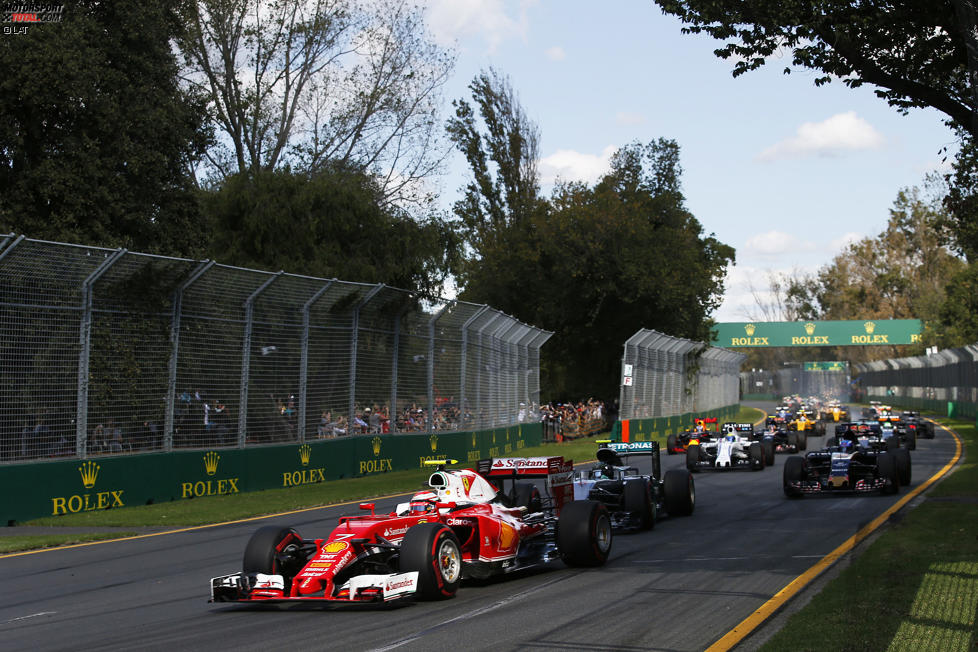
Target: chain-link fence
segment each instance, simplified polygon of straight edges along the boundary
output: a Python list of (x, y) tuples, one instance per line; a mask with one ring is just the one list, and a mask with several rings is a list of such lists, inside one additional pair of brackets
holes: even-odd
[(40, 241), (0, 235), (0, 462), (203, 447), (237, 446), (387, 432), (475, 430), (516, 424), (521, 410), (539, 403), (539, 350), (552, 334), (522, 323), (490, 307), (453, 300), (426, 302), (413, 293), (390, 287), (269, 272), (119, 250)]
[(799, 395), (805, 397), (814, 396), (824, 399), (850, 400), (850, 375), (847, 362), (845, 370), (805, 369), (798, 363), (773, 371), (757, 369), (740, 373), (740, 389), (742, 397), (776, 401), (785, 396)]
[(865, 396), (893, 402), (902, 406), (943, 411), (946, 407), (949, 413), (957, 413), (963, 416), (975, 416), (978, 411), (978, 343), (964, 347), (949, 349), (930, 355), (873, 361), (854, 365), (854, 379)]
[(620, 402), (620, 419), (638, 419), (678, 415), (734, 405), (739, 402), (739, 367), (747, 356), (721, 348), (707, 348), (701, 343), (666, 335), (652, 330), (642, 329), (626, 341), (624, 348)]

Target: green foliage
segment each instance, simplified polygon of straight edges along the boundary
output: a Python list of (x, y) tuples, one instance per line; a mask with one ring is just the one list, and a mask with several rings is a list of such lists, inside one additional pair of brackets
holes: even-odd
[(356, 170), (334, 170), (311, 176), (284, 170), (234, 175), (205, 199), (205, 209), (212, 232), (208, 239), (209, 255), (226, 263), (262, 269), (283, 270), (306, 275), (384, 284), (437, 296), (443, 279), (454, 268), (458, 254), (457, 238), (451, 224), (433, 215), (422, 223), (393, 208), (381, 208), (378, 188), (369, 176)]
[(170, 41), (181, 29), (174, 7), (152, 3), (75, 2), (66, 3), (63, 23), (32, 26), (27, 34), (0, 40), (0, 64), (4, 71), (0, 88), (0, 208), (0, 230), (18, 232), (37, 238), (132, 248), (136, 250), (194, 256), (200, 249), (199, 211), (189, 165), (199, 157), (207, 141), (202, 106), (180, 90), (176, 63), (170, 48)]

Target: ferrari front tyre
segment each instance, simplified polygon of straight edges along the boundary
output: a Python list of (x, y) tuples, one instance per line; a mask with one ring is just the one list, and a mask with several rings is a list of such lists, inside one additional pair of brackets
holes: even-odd
[(652, 500), (648, 482), (644, 480), (632, 480), (624, 483), (624, 509), (629, 512), (639, 525), (642, 530), (651, 529), (655, 523), (655, 506)]
[(879, 477), (885, 480), (882, 490), (882, 494), (893, 494), (898, 492), (900, 487), (900, 478), (895, 453), (885, 452), (877, 455), (877, 462)]
[(760, 442), (754, 442), (749, 445), (748, 454), (752, 470), (763, 470), (765, 466), (764, 454), (762, 450)]
[(800, 484), (804, 479), (804, 458), (799, 456), (791, 456), (786, 459), (783, 470), (783, 489), (786, 496), (790, 498), (802, 497), (803, 493), (800, 488)]
[(243, 560), (243, 570), (244, 574), (255, 573), (289, 576), (295, 574), (304, 564), (304, 560), (297, 559), (295, 563), (288, 563), (289, 556), (285, 553), (288, 546), (292, 544), (297, 546), (291, 550), (298, 551), (303, 541), (294, 528), (278, 525), (269, 525), (258, 529), (251, 537), (245, 549)]
[(912, 480), (912, 469), (911, 456), (909, 450), (903, 448), (895, 450), (893, 454), (895, 458), (900, 484), (903, 486), (909, 486)]
[(612, 532), (611, 521), (605, 506), (595, 501), (585, 500), (567, 502), (562, 508), (558, 517), (557, 532), (557, 545), (562, 559), (569, 566), (599, 566), (605, 563), (609, 555), (612, 542)]
[(695, 487), (693, 477), (689, 471), (680, 468), (667, 471), (664, 477), (664, 502), (667, 513), (672, 516), (687, 516), (692, 514), (695, 506)]
[(765, 464), (768, 466), (773, 466), (775, 462), (775, 452), (773, 439), (766, 439), (761, 443), (764, 454)]
[(692, 445), (689, 445), (686, 451), (686, 466), (689, 471), (695, 473), (698, 469), (698, 463), (700, 459), (700, 445), (696, 444)]
[(677, 438), (676, 434), (670, 434), (667, 438), (667, 454), (675, 454), (677, 447)]
[(421, 600), (437, 600), (451, 598), (456, 594), (461, 577), (462, 556), (458, 539), (450, 528), (440, 523), (421, 523), (408, 529), (401, 543), (399, 568), (401, 572), (419, 571), (417, 595)]

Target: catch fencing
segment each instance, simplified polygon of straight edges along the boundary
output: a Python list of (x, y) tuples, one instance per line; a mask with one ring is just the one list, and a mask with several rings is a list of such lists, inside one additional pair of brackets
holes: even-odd
[(941, 412), (947, 411), (948, 416), (966, 416), (972, 418), (978, 416), (978, 344), (944, 350), (931, 355), (898, 358), (854, 364), (854, 380), (865, 393), (867, 398), (889, 402), (904, 407)]
[(850, 371), (846, 370), (803, 369), (799, 363), (774, 371), (757, 369), (740, 373), (740, 389), (742, 398), (747, 399), (779, 401), (783, 396), (815, 396), (826, 399), (850, 400)]
[(620, 396), (620, 420), (678, 416), (690, 413), (702, 413), (739, 404), (739, 367), (748, 356), (721, 348), (706, 347), (703, 343), (669, 336), (653, 330), (642, 329), (625, 342), (622, 364), (622, 380)]
[(488, 306), (453, 300), (426, 300), (413, 293), (386, 286), (239, 268), (222, 264), (9, 236), (0, 236), (0, 462), (195, 448), (235, 447), (404, 432), (471, 431), (515, 425), (539, 399), (539, 352), (552, 333), (523, 323)]

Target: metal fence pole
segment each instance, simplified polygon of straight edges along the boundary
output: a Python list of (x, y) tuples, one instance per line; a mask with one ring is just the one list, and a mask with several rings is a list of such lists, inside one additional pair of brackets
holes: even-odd
[(79, 342), (80, 347), (78, 367), (78, 379), (76, 413), (76, 455), (83, 460), (87, 455), (87, 425), (90, 349), (92, 300), (92, 286), (108, 269), (127, 253), (126, 249), (119, 248), (108, 257), (87, 277), (82, 286), (82, 316), (80, 325)]
[(239, 410), (238, 421), (238, 447), (242, 448), (246, 446), (248, 416), (248, 404), (249, 381), (254, 301), (266, 288), (283, 275), (285, 271), (279, 271), (269, 278), (252, 293), (246, 300), (244, 305), (245, 311), (245, 327), (242, 345), (242, 361)]
[(373, 297), (386, 286), (383, 284), (378, 284), (369, 290), (353, 311), (352, 320), (351, 346), (350, 357), (351, 361), (350, 366), (349, 384), (348, 423), (348, 433), (352, 435), (356, 420), (355, 407), (356, 379), (359, 336), (359, 331), (360, 311)]
[(467, 408), (467, 389), (466, 382), (468, 351), (468, 340), (469, 328), (476, 319), (489, 309), (488, 305), (482, 305), (481, 308), (464, 322), (461, 328), (461, 336), (462, 340), (460, 366), (460, 388), (459, 405), (462, 423), (466, 423), (465, 415)]
[(307, 415), (308, 371), (309, 343), (309, 334), (311, 323), (310, 309), (334, 283), (336, 279), (329, 281), (317, 291), (313, 295), (304, 305), (302, 310), (303, 320), (303, 328), (301, 337), (300, 382), (298, 416), (299, 431), (298, 435), (300, 443), (305, 443), (306, 439)]

